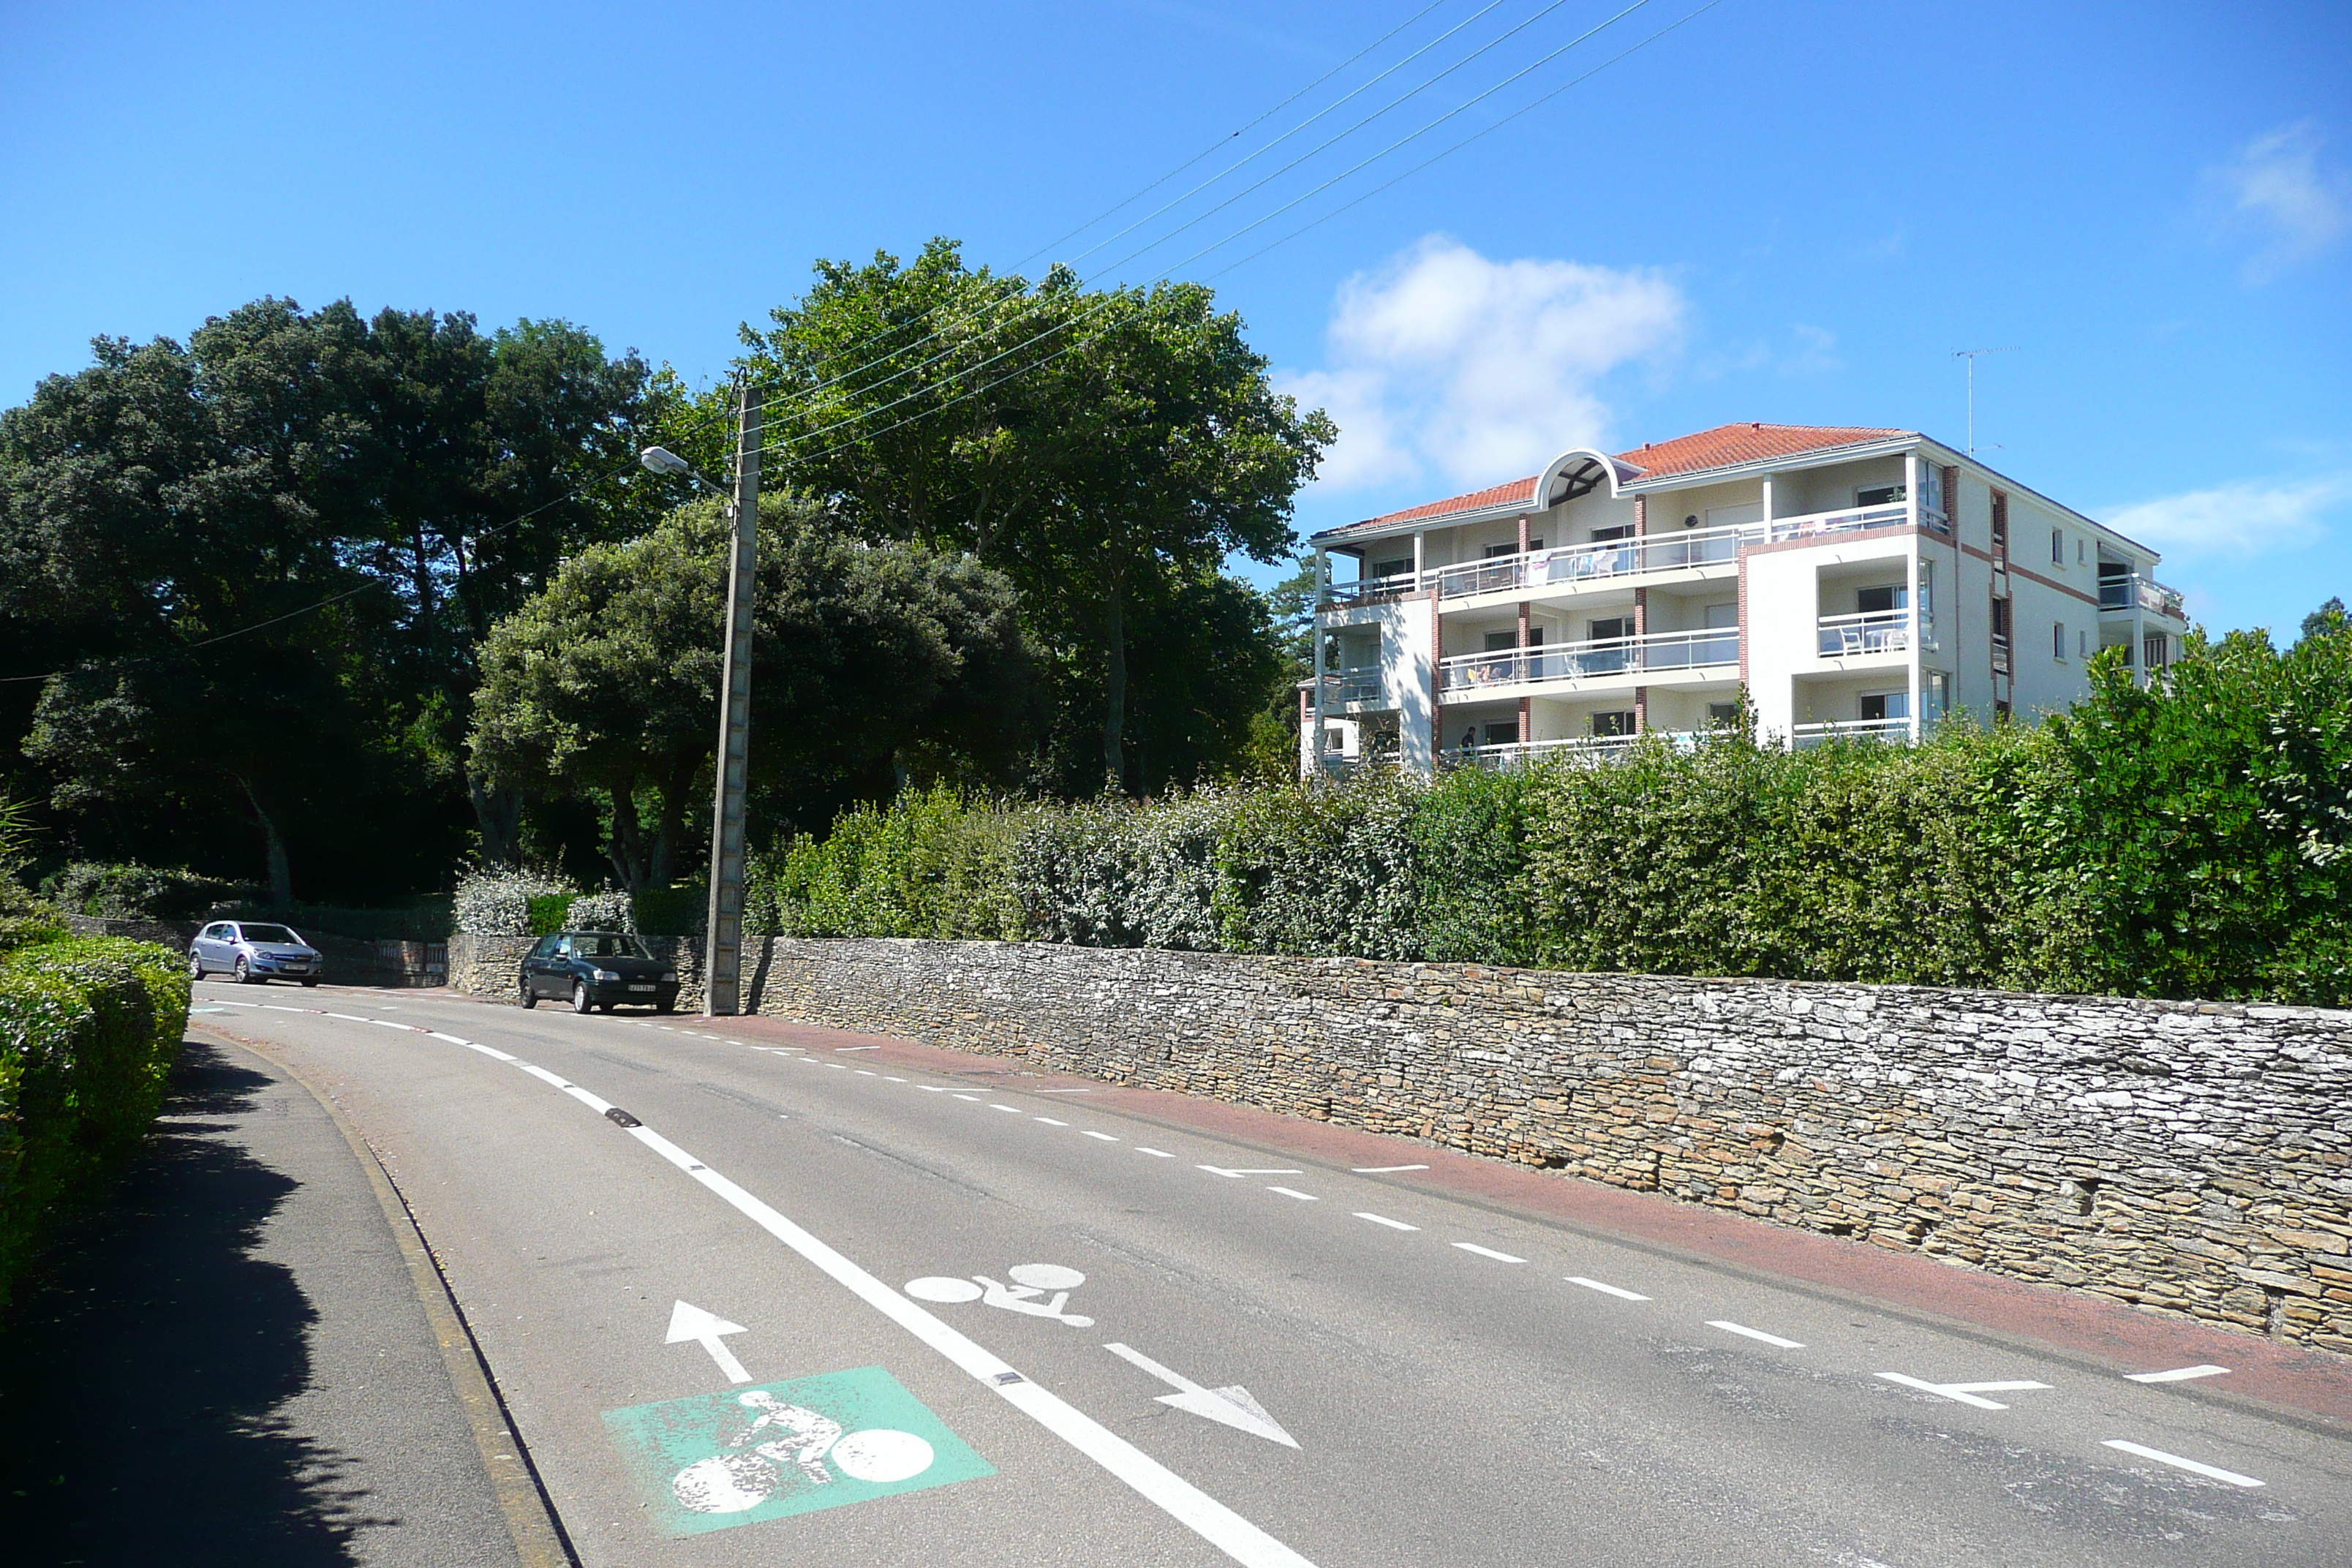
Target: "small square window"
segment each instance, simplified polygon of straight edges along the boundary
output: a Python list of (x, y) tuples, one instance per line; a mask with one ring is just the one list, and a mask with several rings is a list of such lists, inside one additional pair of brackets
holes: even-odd
[(2065, 658), (2064, 626), (2063, 622), (2053, 623), (2053, 658), (2063, 661)]
[(2063, 530), (2053, 529), (2052, 536), (2052, 560), (2054, 564), (2063, 564), (2064, 561), (2063, 548), (2064, 537)]

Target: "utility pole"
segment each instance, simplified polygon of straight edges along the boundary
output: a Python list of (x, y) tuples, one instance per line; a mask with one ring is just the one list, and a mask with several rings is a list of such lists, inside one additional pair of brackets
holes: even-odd
[(705, 967), (705, 1014), (714, 1017), (740, 1013), (745, 868), (745, 819), (760, 469), (763, 405), (755, 400), (749, 376), (738, 383), (739, 407), (733, 499), (729, 510), (733, 526), (719, 716)]
[(1954, 357), (1961, 357), (1967, 362), (1968, 409), (1968, 452), (1971, 457), (1978, 451), (1974, 422), (1974, 371), (1976, 359), (1988, 354), (2007, 352), (2018, 352), (2015, 345), (2000, 347), (1959, 351), (1954, 351)]

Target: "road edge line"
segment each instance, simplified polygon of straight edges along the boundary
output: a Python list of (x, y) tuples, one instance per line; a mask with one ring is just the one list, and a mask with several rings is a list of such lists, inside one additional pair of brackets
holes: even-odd
[(377, 1154), (334, 1102), (295, 1067), (256, 1045), (217, 1030), (192, 1029), (265, 1058), (312, 1097), (346, 1142), (366, 1177), (404, 1263), (489, 1479), (499, 1510), (524, 1568), (581, 1568), (581, 1563), (477, 1341), (413, 1210)]

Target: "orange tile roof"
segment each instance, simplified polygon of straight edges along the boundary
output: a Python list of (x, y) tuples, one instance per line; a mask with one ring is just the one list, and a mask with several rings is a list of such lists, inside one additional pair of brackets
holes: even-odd
[[(1885, 427), (1813, 426), (1744, 423), (1726, 425), (1617, 454), (1617, 462), (1636, 471), (1640, 482), (1908, 436), (1914, 432)], [(1360, 531), (1497, 508), (1533, 505), (1537, 475), (1389, 513), (1324, 531), (1317, 537), (1333, 537)]]

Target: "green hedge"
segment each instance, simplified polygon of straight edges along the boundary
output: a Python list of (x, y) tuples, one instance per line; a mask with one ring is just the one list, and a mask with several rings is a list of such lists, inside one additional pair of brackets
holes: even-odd
[(1223, 787), (1145, 805), (1115, 800), (1064, 805), (972, 802), (943, 789), (845, 814), (824, 840), (799, 839), (756, 861), (747, 908), (752, 930), (784, 933), (991, 939), (1566, 967), (2352, 1005), (2352, 628), (2337, 616), (2284, 652), (2255, 633), (2190, 645), (2160, 689), (2140, 689), (2110, 653), (2094, 663), (2092, 696), (2040, 728), (1948, 725), (1917, 747), (1847, 742), (1792, 752), (1732, 730), (1685, 749), (1649, 739), (1610, 763), (1555, 763), (1512, 773), (1450, 772), (1431, 784), (1380, 776), (1348, 786)]
[(37, 1239), (47, 1215), (137, 1145), (159, 1108), (186, 1023), (190, 989), (179, 954), (165, 946), (98, 937), (42, 942), (18, 948), (0, 961), (0, 1300)]

